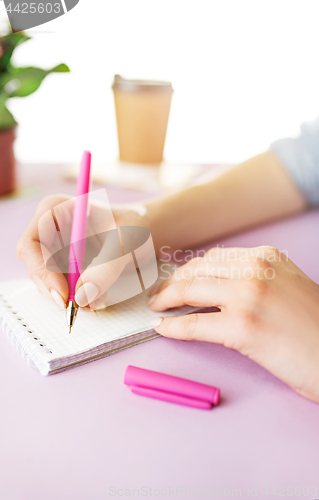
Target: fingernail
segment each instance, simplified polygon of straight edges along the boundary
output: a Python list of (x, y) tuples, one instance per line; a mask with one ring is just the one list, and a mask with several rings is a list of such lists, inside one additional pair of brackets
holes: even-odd
[(148, 305), (150, 305), (154, 302), (158, 295), (159, 294), (154, 294), (153, 297), (152, 295), (148, 301)]
[(156, 327), (160, 325), (163, 319), (162, 317), (155, 317), (157, 318), (153, 318), (151, 321), (152, 326), (155, 326)]
[(53, 288), (50, 291), (52, 297), (56, 304), (61, 308), (65, 308), (65, 304), (63, 299), (61, 295)]
[(94, 300), (97, 296), (99, 292), (99, 288), (95, 285), (93, 283), (87, 282), (78, 289), (75, 295), (75, 300), (80, 307), (84, 307)]

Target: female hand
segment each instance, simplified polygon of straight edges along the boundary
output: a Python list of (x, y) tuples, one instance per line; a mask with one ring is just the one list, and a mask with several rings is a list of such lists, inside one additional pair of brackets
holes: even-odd
[[(62, 196), (50, 196), (42, 200), (37, 208), (36, 212), (17, 245), (17, 256), (27, 265), (29, 275), (41, 292), (55, 301), (62, 308), (68, 299), (68, 284), (64, 275), (68, 270), (68, 248), (66, 244), (64, 252), (56, 252), (60, 244), (60, 237), (57, 239), (57, 226), (64, 242), (70, 239), (74, 201), (73, 197)], [(106, 262), (107, 258), (111, 260), (120, 249), (111, 233), (117, 233), (116, 225), (144, 225), (145, 218), (144, 207), (139, 205), (114, 206), (111, 212), (110, 207), (92, 203), (90, 207), (89, 225), (86, 256), (91, 255), (92, 259), (101, 256), (102, 249), (105, 264), (101, 265), (101, 257), (96, 266), (88, 267), (82, 274), (75, 290), (83, 289), (77, 295), (78, 304), (83, 307), (89, 304), (95, 308), (105, 307), (103, 300), (106, 291), (118, 278), (125, 266), (122, 259), (118, 262)], [(91, 283), (84, 291), (82, 286)], [(106, 246), (108, 255), (104, 255)], [(107, 237), (107, 245), (103, 246)]]
[(236, 350), (247, 356), (268, 370), (302, 395), (319, 403), (319, 286), (308, 277), (284, 254), (272, 247), (258, 247), (256, 248), (213, 248), (207, 252), (203, 258), (196, 258), (176, 270), (153, 294), (150, 299), (150, 306), (153, 311), (161, 312), (167, 309), (184, 305), (203, 307), (217, 306), (221, 312), (207, 313), (196, 313), (180, 317), (160, 318), (154, 319), (154, 329), (163, 336), (186, 340), (198, 340), (219, 343)]

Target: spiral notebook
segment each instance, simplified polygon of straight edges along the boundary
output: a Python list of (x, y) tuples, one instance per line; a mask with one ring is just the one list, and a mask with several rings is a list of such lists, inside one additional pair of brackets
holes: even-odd
[[(151, 311), (147, 305), (148, 293), (144, 292), (126, 301), (95, 313), (87, 309), (80, 310), (71, 334), (68, 333), (65, 310), (59, 309), (55, 303), (41, 294), (31, 280), (19, 280), (0, 283), (0, 317), (2, 328), (9, 339), (29, 365), (43, 375), (53, 374), (115, 353), (121, 350), (152, 339), (158, 336), (151, 326), (151, 319), (159, 314)], [(161, 315), (168, 316), (186, 314), (195, 308), (184, 307), (175, 310), (171, 310)]]

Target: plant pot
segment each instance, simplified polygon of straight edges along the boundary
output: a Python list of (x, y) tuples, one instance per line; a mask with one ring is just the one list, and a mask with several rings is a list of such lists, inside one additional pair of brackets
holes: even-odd
[(16, 127), (0, 130), (0, 196), (11, 193), (15, 190), (16, 186), (16, 162), (14, 152), (14, 143), (16, 136)]

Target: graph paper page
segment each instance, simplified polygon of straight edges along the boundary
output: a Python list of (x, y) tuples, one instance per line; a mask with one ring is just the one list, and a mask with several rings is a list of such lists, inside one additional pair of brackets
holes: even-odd
[[(55, 303), (41, 294), (30, 280), (21, 280), (17, 281), (0, 283), (0, 292), (6, 299), (6, 303), (10, 310), (26, 329), (32, 331), (38, 342), (51, 351), (49, 355), (50, 360), (77, 355), (103, 344), (144, 331), (151, 330), (151, 319), (159, 314), (150, 310), (147, 304), (148, 298), (148, 293), (144, 292), (124, 302), (109, 307), (96, 313), (86, 310), (80, 309), (75, 323), (70, 334), (68, 332), (65, 309), (59, 309)], [(195, 309), (191, 308), (180, 308), (162, 314), (168, 316), (185, 313)]]

